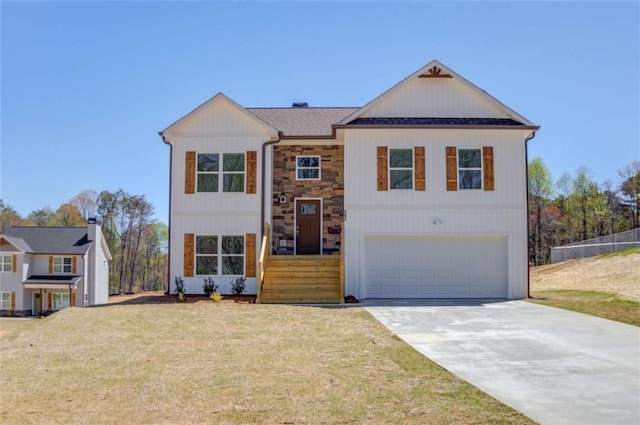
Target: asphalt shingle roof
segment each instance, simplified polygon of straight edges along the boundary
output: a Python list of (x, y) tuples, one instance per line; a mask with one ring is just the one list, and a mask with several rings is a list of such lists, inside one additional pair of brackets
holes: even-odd
[(270, 125), (280, 131), (286, 136), (332, 136), (332, 126), (359, 109), (359, 108), (336, 107), (318, 108), (299, 107), (295, 108), (245, 108), (250, 112)]
[(7, 227), (4, 232), (4, 236), (9, 242), (13, 243), (19, 248), (26, 252), (32, 253), (51, 254), (85, 254), (88, 250), (92, 241), (88, 239), (87, 227)]
[(520, 126), (524, 124), (512, 119), (504, 118), (463, 118), (417, 117), (378, 117), (374, 118), (358, 118), (347, 125), (400, 125), (451, 125), (494, 126)]

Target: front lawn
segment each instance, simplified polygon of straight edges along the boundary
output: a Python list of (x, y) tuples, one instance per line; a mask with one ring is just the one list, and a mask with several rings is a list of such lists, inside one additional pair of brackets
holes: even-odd
[(86, 309), (72, 308), (61, 311), (0, 341), (0, 423), (122, 423), (231, 424), (240, 423), (315, 424), (319, 423), (424, 424), (532, 423), (529, 419), (447, 372), (398, 339), (361, 308), (330, 308), (236, 304), (197, 303), (193, 304), (117, 305)]
[(531, 293), (533, 298), (528, 300), (535, 303), (557, 307), (582, 313), (588, 314), (637, 326), (640, 326), (640, 303), (633, 301), (622, 299), (615, 294), (604, 292), (580, 290), (545, 290)]

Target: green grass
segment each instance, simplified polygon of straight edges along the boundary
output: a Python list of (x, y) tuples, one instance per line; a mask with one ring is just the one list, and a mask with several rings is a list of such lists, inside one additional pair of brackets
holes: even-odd
[(617, 257), (626, 256), (628, 255), (640, 253), (640, 248), (628, 248), (628, 249), (617, 251), (610, 253), (604, 254), (601, 256), (602, 258)]
[(391, 424), (530, 424), (530, 420), (438, 366), (397, 338), (361, 308), (326, 308), (267, 305), (199, 303), (195, 304), (121, 305), (87, 309), (71, 308), (55, 314), (0, 341), (0, 422), (25, 424), (56, 423), (121, 423), (238, 424), (242, 423), (293, 424), (344, 423)]
[(623, 299), (612, 293), (594, 291), (572, 290), (550, 290), (548, 291), (541, 291), (532, 293), (533, 298), (528, 301), (574, 311), (633, 325), (640, 326), (640, 303)]

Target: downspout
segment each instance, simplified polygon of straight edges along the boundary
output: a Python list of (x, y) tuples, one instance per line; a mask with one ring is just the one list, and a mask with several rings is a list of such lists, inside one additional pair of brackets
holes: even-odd
[[(87, 307), (88, 301), (88, 287), (86, 277), (88, 258), (86, 254), (82, 256), (83, 260), (82, 287), (83, 291), (82, 296), (82, 308)], [(107, 282), (107, 292), (109, 292), (109, 288), (108, 279)], [(87, 300), (87, 302), (85, 305), (85, 300)]]
[(265, 230), (265, 201), (266, 187), (265, 183), (266, 179), (266, 150), (268, 146), (273, 145), (278, 143), (282, 140), (283, 134), (280, 130), (278, 133), (277, 139), (264, 142), (262, 145), (261, 174), (261, 213), (260, 217), (261, 223), (261, 240), (264, 236)]
[(163, 142), (170, 146), (170, 162), (169, 185), (169, 203), (168, 226), (168, 241), (167, 262), (166, 266), (167, 272), (167, 289), (165, 295), (170, 295), (170, 278), (171, 252), (171, 220), (172, 198), (172, 175), (173, 159), (172, 161), (173, 153), (173, 147), (171, 143), (167, 140), (162, 131), (158, 133), (162, 138)]
[(528, 161), (528, 142), (534, 138), (536, 134), (534, 130), (525, 140), (525, 161), (526, 195), (526, 206), (527, 204), (526, 213), (526, 217), (527, 239), (526, 243), (527, 245), (527, 298), (531, 298), (530, 291), (530, 265), (529, 250), (530, 232), (529, 219), (530, 215), (529, 194)]

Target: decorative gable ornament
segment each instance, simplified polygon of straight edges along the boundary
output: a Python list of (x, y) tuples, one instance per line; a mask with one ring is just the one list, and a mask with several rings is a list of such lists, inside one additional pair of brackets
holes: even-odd
[(442, 69), (435, 65), (434, 66), (428, 69), (427, 73), (419, 75), (419, 78), (453, 78), (450, 74), (442, 73)]

